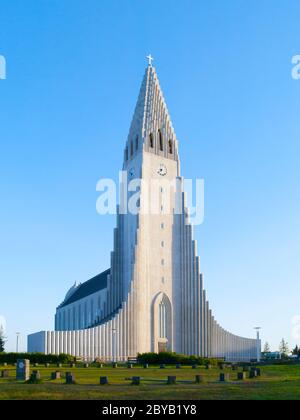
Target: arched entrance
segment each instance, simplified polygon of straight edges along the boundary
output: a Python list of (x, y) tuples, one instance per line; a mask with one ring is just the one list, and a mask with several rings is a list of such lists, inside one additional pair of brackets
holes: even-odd
[(172, 341), (173, 337), (172, 318), (172, 306), (170, 300), (166, 294), (160, 291), (153, 300), (152, 307), (152, 351), (157, 353), (159, 352), (172, 351), (173, 345)]

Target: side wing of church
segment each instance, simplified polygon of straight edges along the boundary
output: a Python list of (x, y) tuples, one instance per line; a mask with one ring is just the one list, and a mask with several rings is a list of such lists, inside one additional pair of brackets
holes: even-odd
[[(257, 340), (236, 336), (223, 329), (214, 318), (204, 289), (196, 241), (193, 235), (193, 228), (189, 220), (188, 212), (181, 174), (177, 140), (155, 69), (150, 62), (145, 73), (125, 148), (123, 169), (127, 184), (136, 179), (141, 179), (138, 207), (136, 213), (126, 212), (119, 206), (117, 210), (117, 225), (114, 231), (114, 249), (111, 255), (111, 268), (82, 284), (73, 286), (57, 309), (55, 317), (55, 331), (43, 331), (28, 336), (28, 351), (50, 354), (66, 353), (89, 360), (99, 359), (124, 361), (136, 357), (137, 353), (171, 351), (188, 355), (223, 358), (229, 361), (249, 361), (257, 358)], [(154, 180), (157, 189), (149, 192), (149, 183)], [(157, 211), (148, 211), (153, 203), (157, 203)], [(177, 185), (173, 190), (168, 187), (172, 182)], [(127, 203), (132, 196), (129, 192)]]

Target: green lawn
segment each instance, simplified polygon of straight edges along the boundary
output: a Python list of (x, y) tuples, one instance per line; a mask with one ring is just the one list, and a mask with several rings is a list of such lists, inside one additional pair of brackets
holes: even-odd
[[(151, 367), (147, 369), (137, 366), (132, 369), (121, 367), (114, 369), (109, 367), (99, 368), (92, 367), (86, 368), (79, 367), (73, 368), (66, 367), (60, 368), (53, 366), (48, 368), (42, 367), (32, 368), (32, 370), (39, 370), (41, 374), (43, 383), (38, 385), (17, 383), (15, 379), (15, 368), (11, 366), (1, 368), (10, 370), (10, 378), (4, 379), (0, 377), (0, 399), (103, 399), (108, 400), (119, 399), (148, 400), (179, 399), (204, 399), (208, 400), (219, 399), (225, 400), (236, 399), (283, 399), (296, 400), (300, 399), (300, 365), (280, 365), (276, 366), (262, 366), (262, 377), (238, 382), (237, 377), (237, 372), (227, 369), (223, 372), (230, 374), (230, 381), (226, 383), (218, 382), (220, 371), (217, 367), (207, 370), (202, 367), (195, 369), (188, 367), (177, 369), (170, 367), (163, 369)], [(61, 372), (72, 371), (75, 375), (77, 385), (64, 385), (65, 379), (50, 381), (50, 373), (56, 370), (61, 370)], [(143, 378), (141, 386), (134, 386), (126, 379), (133, 376), (139, 376)], [(175, 385), (167, 385), (165, 381), (168, 375), (176, 376), (179, 383)], [(99, 386), (99, 376), (108, 376), (110, 384), (105, 386)], [(203, 382), (199, 384), (194, 383), (196, 373), (203, 376)]]

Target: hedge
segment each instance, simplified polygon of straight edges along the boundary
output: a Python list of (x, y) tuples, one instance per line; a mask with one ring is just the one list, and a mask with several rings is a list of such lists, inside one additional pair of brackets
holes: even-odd
[(220, 361), (220, 359), (212, 359), (195, 356), (189, 356), (173, 353), (175, 352), (163, 352), (161, 353), (148, 353), (138, 354), (137, 359), (139, 363), (144, 363), (157, 365), (158, 364), (174, 364), (191, 365), (195, 364), (202, 365), (210, 364), (216, 366)]
[(3, 352), (5, 353), (0, 353), (0, 364), (3, 363), (13, 364), (17, 362), (17, 359), (29, 359), (31, 363), (38, 363), (42, 364), (47, 363), (53, 364), (60, 363), (65, 364), (74, 361), (74, 357), (66, 354), (62, 354), (56, 355), (48, 354), (48, 355), (41, 353), (7, 353)]

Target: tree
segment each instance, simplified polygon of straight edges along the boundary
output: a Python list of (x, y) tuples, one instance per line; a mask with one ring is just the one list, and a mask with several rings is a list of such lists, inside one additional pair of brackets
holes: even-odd
[(279, 351), (283, 357), (287, 357), (289, 353), (288, 343), (283, 339), (285, 338), (283, 338), (280, 343), (279, 347)]
[(0, 353), (3, 352), (4, 352), (5, 342), (4, 331), (2, 325), (0, 325)]
[(268, 342), (266, 342), (264, 348), (263, 353), (270, 353), (270, 347)]
[(294, 349), (293, 348), (292, 355), (299, 356), (300, 355), (300, 351), (297, 345), (296, 346)]

